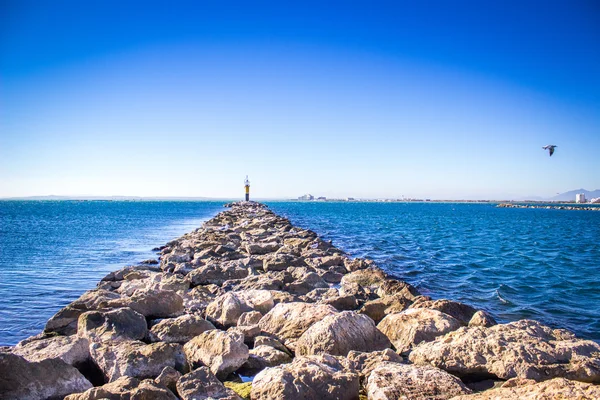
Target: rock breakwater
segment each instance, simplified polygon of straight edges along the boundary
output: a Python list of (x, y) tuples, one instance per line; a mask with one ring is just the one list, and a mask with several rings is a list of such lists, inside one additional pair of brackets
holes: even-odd
[(600, 206), (579, 206), (557, 205), (539, 205), (523, 204), (505, 203), (501, 203), (496, 206), (502, 208), (510, 208), (533, 209), (545, 209), (568, 210), (591, 211), (600, 211)]
[(498, 395), (552, 398), (571, 395), (596, 397), (600, 380), (600, 346), (595, 342), (579, 339), (567, 331), (553, 329), (528, 319), (500, 325), (483, 310), (449, 300), (434, 300), (422, 295), (412, 285), (385, 273), (369, 260), (351, 258), (310, 230), (298, 228), (257, 202), (235, 203), (199, 228), (157, 249), (161, 253), (157, 264), (147, 261), (115, 271), (103, 278), (96, 289), (87, 292), (49, 319), (43, 332), (12, 347), (0, 349), (0, 399), (242, 399), (409, 399), (494, 398)]

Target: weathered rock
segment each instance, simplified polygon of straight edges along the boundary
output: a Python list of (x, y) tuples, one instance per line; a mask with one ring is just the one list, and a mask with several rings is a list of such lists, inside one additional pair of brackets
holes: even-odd
[(372, 260), (357, 258), (355, 259), (347, 259), (343, 262), (347, 270), (348, 271), (352, 272), (364, 269), (371, 268), (375, 266), (373, 261)]
[(59, 358), (69, 365), (74, 365), (81, 364), (87, 361), (90, 357), (88, 346), (89, 344), (87, 339), (82, 338), (75, 336), (56, 336), (37, 340), (20, 342), (12, 351), (13, 354), (20, 356), (31, 362), (38, 362), (47, 359)]
[(248, 269), (242, 267), (239, 262), (230, 262), (228, 263), (211, 263), (200, 267), (190, 272), (187, 276), (193, 286), (212, 284), (221, 285), (227, 280), (238, 279), (242, 279), (248, 276)]
[(181, 377), (177, 383), (177, 391), (182, 400), (242, 400), (234, 391), (224, 386), (207, 367), (199, 367), (199, 368)]
[(183, 298), (174, 291), (160, 290), (145, 290), (143, 291), (136, 291), (132, 296), (109, 301), (108, 306), (112, 308), (123, 307), (129, 307), (148, 318), (165, 318), (177, 316), (183, 312)]
[(105, 385), (91, 388), (82, 393), (78, 393), (67, 396), (64, 400), (86, 400), (115, 399), (119, 399), (130, 398), (130, 392), (137, 387), (141, 383), (138, 379), (126, 376), (124, 376), (112, 382)]
[(266, 243), (250, 243), (246, 245), (246, 253), (253, 255), (257, 255), (271, 253), (276, 251), (282, 246), (276, 242), (268, 242)]
[(322, 400), (324, 399), (355, 400), (359, 398), (359, 377), (356, 373), (346, 370), (342, 364), (332, 356), (326, 355), (322, 356), (296, 357), (291, 363), (265, 369), (255, 376), (250, 396), (254, 400), (287, 399)]
[(272, 337), (266, 336), (257, 336), (254, 340), (254, 347), (263, 346), (270, 346), (291, 356), (293, 356), (290, 350), (283, 345), (280, 341)]
[(481, 310), (476, 312), (468, 323), (468, 327), (489, 327), (493, 326), (497, 324), (493, 317), (486, 312)]
[(376, 292), (379, 297), (392, 296), (401, 296), (409, 300), (415, 300), (420, 294), (417, 289), (413, 286), (406, 282), (393, 279), (386, 279), (378, 285)]
[(500, 399), (507, 400), (544, 400), (567, 399), (574, 399), (587, 400), (600, 399), (600, 386), (569, 380), (562, 378), (556, 378), (538, 383), (534, 380), (514, 378), (504, 383), (501, 387), (474, 394), (454, 397), (452, 400), (496, 400)]
[(243, 365), (248, 358), (249, 354), (248, 346), (244, 342), (244, 337), (239, 334), (217, 330), (210, 330), (201, 334), (185, 344), (184, 349), (187, 358), (193, 368), (202, 365), (208, 366), (214, 375), (223, 378), (235, 371)]
[(152, 380), (147, 379), (142, 381), (137, 387), (130, 392), (130, 400), (178, 400), (178, 397), (174, 395), (172, 391), (165, 387), (161, 386), (157, 384)]
[(121, 341), (142, 340), (146, 337), (148, 332), (145, 316), (127, 307), (107, 311), (91, 311), (83, 313), (79, 318), (77, 335), (86, 339), (92, 342), (112, 342)]
[(354, 295), (346, 295), (344, 296), (338, 296), (330, 298), (325, 299), (321, 301), (323, 305), (324, 304), (330, 305), (336, 309), (340, 311), (353, 310), (357, 309), (359, 305), (358, 301)]
[(286, 277), (282, 274), (284, 271), (276, 273), (272, 272), (263, 273), (265, 274), (249, 276), (242, 280), (230, 280), (223, 283), (223, 288), (227, 291), (261, 290), (282, 290), (284, 286), (284, 280)]
[(451, 316), (460, 321), (462, 325), (467, 325), (477, 311), (476, 309), (468, 305), (462, 303), (444, 299), (439, 300), (421, 301), (410, 306), (410, 308), (421, 308), (437, 310)]
[(460, 322), (454, 318), (437, 310), (423, 309), (409, 309), (400, 313), (387, 315), (376, 327), (389, 338), (398, 352), (403, 353), (409, 351), (416, 345), (424, 341), (431, 341), (440, 336), (457, 329), (461, 326)]
[(181, 378), (182, 374), (178, 371), (171, 367), (167, 366), (161, 372), (154, 380), (155, 383), (159, 385), (170, 389), (174, 393), (176, 393), (176, 385), (179, 379)]
[(285, 286), (285, 290), (293, 294), (303, 295), (308, 293), (314, 289), (319, 288), (329, 288), (329, 285), (317, 274), (313, 272), (308, 272), (297, 278), (295, 281), (290, 283)]
[(570, 332), (558, 329), (554, 330), (536, 321), (528, 320), (522, 320), (511, 323), (496, 325), (488, 328), (478, 327), (464, 327), (430, 343), (423, 343), (414, 349), (409, 359), (416, 364), (429, 364), (441, 368), (458, 376), (495, 376), (501, 379), (508, 379), (516, 377), (531, 379), (538, 381), (559, 377), (587, 382), (600, 382), (600, 345), (592, 341), (576, 339)]
[[(101, 281), (119, 281), (124, 280), (126, 275), (133, 273), (140, 273), (142, 277), (147, 277), (149, 276), (148, 272), (159, 272), (160, 268), (147, 265), (141, 266), (127, 266), (120, 269), (116, 271), (111, 272), (104, 277)], [(133, 275), (130, 275), (130, 279), (133, 279)]]
[(235, 326), (239, 318), (243, 313), (251, 311), (258, 311), (262, 313), (266, 313), (274, 307), (274, 303), (273, 298), (270, 292), (265, 290), (249, 290), (238, 292), (228, 292), (218, 297), (207, 306), (206, 313), (208, 319), (222, 326), (226, 327)]
[(386, 315), (391, 314), (399, 313), (407, 309), (412, 302), (403, 295), (392, 295), (365, 302), (359, 312), (368, 316), (373, 319), (375, 323), (379, 323)]
[(263, 261), (263, 267), (264, 271), (281, 271), (285, 270), (289, 267), (302, 267), (307, 265), (302, 258), (288, 254), (275, 253), (277, 254), (270, 254), (266, 256)]
[(446, 400), (458, 395), (472, 393), (469, 389), (457, 378), (440, 369), (429, 366), (417, 366), (397, 363), (383, 362), (373, 369), (367, 381), (366, 389), (369, 400), (399, 400), (403, 399), (426, 400)]
[(257, 325), (262, 317), (263, 317), (263, 314), (257, 311), (251, 311), (249, 312), (245, 312), (241, 314), (238, 320), (238, 326), (248, 326)]
[(367, 352), (382, 350), (391, 347), (391, 343), (385, 335), (377, 329), (374, 323), (369, 317), (349, 311), (345, 311), (337, 314), (327, 316), (314, 324), (301, 335), (296, 344), (296, 354), (301, 355), (328, 354), (345, 356), (352, 350)]
[(44, 329), (44, 333), (57, 333), (63, 335), (71, 335), (76, 333), (78, 320), (79, 316), (84, 312), (101, 308), (107, 307), (109, 301), (120, 299), (120, 294), (101, 289), (85, 292), (81, 297), (57, 312), (53, 317), (48, 320)]
[(140, 379), (150, 378), (154, 379), (160, 374), (165, 367), (169, 366), (183, 372), (187, 371), (187, 363), (181, 346), (177, 344), (157, 343), (147, 344), (137, 341), (122, 342), (115, 345), (94, 343), (90, 347), (90, 352), (93, 360), (103, 373), (107, 381), (112, 382), (123, 376), (128, 376)]
[(387, 275), (381, 269), (377, 268), (370, 268), (366, 269), (363, 269), (352, 272), (344, 276), (341, 281), (341, 285), (344, 286), (354, 283), (366, 288), (377, 288), (387, 279)]
[(249, 351), (249, 355), (248, 359), (242, 367), (243, 370), (255, 371), (260, 371), (268, 367), (272, 367), (283, 364), (292, 362), (292, 357), (285, 352), (276, 349), (270, 346), (261, 345), (255, 347)]
[(318, 321), (322, 320), (326, 316), (338, 313), (333, 307), (325, 305), (295, 302), (293, 303), (279, 303), (260, 320), (259, 325), (263, 332), (265, 332), (273, 336), (283, 343), (288, 348), (294, 349), (296, 340), (311, 326)]
[(17, 355), (9, 353), (0, 353), (0, 398), (8, 400), (30, 400), (57, 398), (61, 398), (72, 393), (82, 392), (92, 387), (91, 383), (75, 368), (59, 359), (48, 359), (38, 362), (30, 362)]
[(402, 357), (389, 348), (381, 351), (368, 352), (350, 351), (347, 356), (348, 368), (356, 371), (360, 373), (361, 379), (367, 379), (374, 368), (383, 362), (389, 362), (400, 363), (403, 361)]
[(183, 303), (185, 310), (190, 313), (198, 313), (203, 314), (205, 310), (209, 303), (213, 301), (217, 295), (210, 289), (214, 286), (210, 285), (211, 286), (197, 286), (191, 289), (182, 295)]
[(197, 315), (185, 315), (175, 318), (164, 319), (150, 328), (149, 337), (151, 342), (181, 343), (185, 343), (207, 330), (215, 329), (213, 324)]

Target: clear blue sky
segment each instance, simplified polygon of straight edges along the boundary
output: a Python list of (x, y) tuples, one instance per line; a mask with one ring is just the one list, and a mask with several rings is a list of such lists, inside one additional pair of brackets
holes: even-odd
[[(315, 195), (367, 197), (499, 198), (533, 195), (549, 196), (575, 188), (600, 189), (600, 3), (594, 0), (568, 1), (338, 1), (331, 2), (195, 1), (0, 1), (0, 197), (38, 195), (241, 196), (244, 176), (249, 174), (254, 197), (295, 197), (309, 192)], [(547, 144), (559, 145), (553, 158), (540, 148)]]

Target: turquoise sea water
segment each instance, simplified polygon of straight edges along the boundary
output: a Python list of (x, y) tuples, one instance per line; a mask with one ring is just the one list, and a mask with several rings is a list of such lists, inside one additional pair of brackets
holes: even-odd
[[(500, 209), (491, 204), (419, 203), (328, 203), (268, 202), (274, 211), (289, 218), (295, 224), (312, 229), (353, 256), (370, 257), (389, 272), (416, 285), (422, 292), (436, 298), (448, 298), (466, 302), (485, 309), (502, 321), (530, 318), (539, 319), (553, 326), (571, 329), (582, 337), (600, 340), (600, 212), (533, 209)], [(222, 202), (140, 202), (0, 201), (0, 345), (11, 345), (41, 330), (47, 319), (86, 290), (91, 289), (108, 272), (155, 256), (151, 249), (194, 229), (223, 209)]]

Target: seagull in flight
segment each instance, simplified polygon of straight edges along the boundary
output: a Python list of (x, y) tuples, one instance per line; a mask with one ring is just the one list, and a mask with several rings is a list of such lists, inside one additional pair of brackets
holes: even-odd
[(549, 156), (552, 156), (554, 152), (555, 147), (558, 147), (555, 145), (547, 145), (542, 147), (544, 150), (548, 150), (549, 152)]

